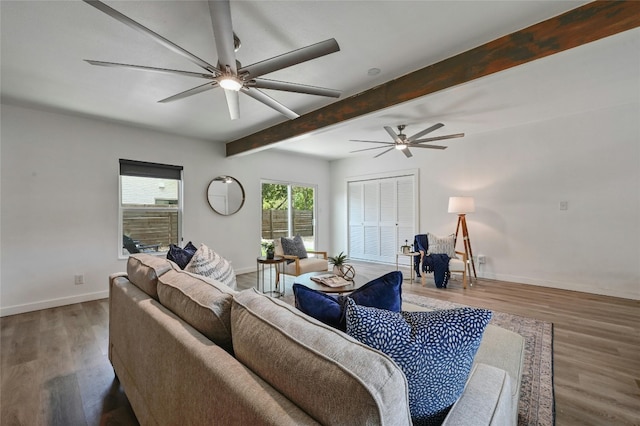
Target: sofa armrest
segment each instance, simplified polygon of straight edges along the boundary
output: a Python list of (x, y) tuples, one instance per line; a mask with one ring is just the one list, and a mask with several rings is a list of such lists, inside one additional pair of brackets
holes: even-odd
[(475, 364), (471, 372), (463, 394), (452, 407), (443, 424), (447, 426), (465, 426), (469, 425), (480, 426), (517, 425), (517, 419), (512, 416), (513, 411), (511, 394), (513, 384), (511, 378), (504, 370), (484, 364)]
[[(112, 296), (113, 287), (118, 280), (123, 282), (128, 281), (126, 272), (120, 272), (114, 273), (109, 275), (109, 312), (113, 311), (112, 310), (113, 297)], [(108, 358), (112, 364), (113, 363), (112, 352), (112, 341), (111, 343), (112, 330), (111, 329), (112, 321), (109, 321), (109, 330), (108, 353)]]
[(127, 277), (127, 273), (125, 272), (117, 272), (119, 273), (114, 273), (109, 275), (109, 280), (110, 286), (111, 286), (116, 278), (123, 277)]

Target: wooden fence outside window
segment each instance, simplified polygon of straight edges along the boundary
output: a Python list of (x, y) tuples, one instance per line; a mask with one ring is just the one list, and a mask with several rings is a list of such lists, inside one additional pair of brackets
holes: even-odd
[[(262, 210), (262, 238), (269, 240), (277, 238), (289, 236), (288, 225), (288, 211), (284, 210)], [(293, 231), (292, 235), (299, 235), (303, 237), (311, 237), (314, 235), (313, 216), (313, 210), (293, 210)]]
[(178, 244), (178, 211), (172, 211), (132, 210), (123, 210), (123, 228), (124, 234), (143, 245), (159, 245), (158, 251), (166, 251), (171, 243)]

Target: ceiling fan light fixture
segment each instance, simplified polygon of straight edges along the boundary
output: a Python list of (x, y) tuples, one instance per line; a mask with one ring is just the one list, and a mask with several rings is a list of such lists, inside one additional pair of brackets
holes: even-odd
[(242, 82), (233, 76), (224, 76), (218, 80), (218, 84), (224, 89), (235, 91), (239, 91), (242, 87), (243, 86)]
[(400, 150), (402, 150), (407, 149), (408, 145), (405, 143), (399, 144), (401, 143), (397, 143), (395, 146), (395, 149)]

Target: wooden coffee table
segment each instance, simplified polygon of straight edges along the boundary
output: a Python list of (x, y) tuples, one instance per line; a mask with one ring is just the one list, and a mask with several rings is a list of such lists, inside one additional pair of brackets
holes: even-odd
[(349, 293), (367, 284), (370, 280), (368, 277), (360, 275), (356, 275), (353, 281), (348, 285), (340, 287), (331, 287), (315, 282), (310, 277), (330, 273), (327, 271), (324, 272), (312, 272), (299, 275), (294, 279), (294, 283), (303, 285), (314, 290), (326, 293)]

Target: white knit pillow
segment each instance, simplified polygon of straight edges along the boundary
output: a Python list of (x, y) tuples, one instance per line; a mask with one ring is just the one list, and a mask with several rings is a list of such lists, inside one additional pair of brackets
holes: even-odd
[(447, 254), (451, 258), (457, 258), (455, 251), (455, 235), (453, 234), (442, 237), (439, 237), (431, 233), (427, 233), (428, 245), (427, 255), (432, 254)]
[(197, 251), (184, 269), (185, 271), (212, 278), (234, 289), (236, 288), (236, 278), (235, 273), (229, 261), (228, 261), (204, 244), (201, 244)]

